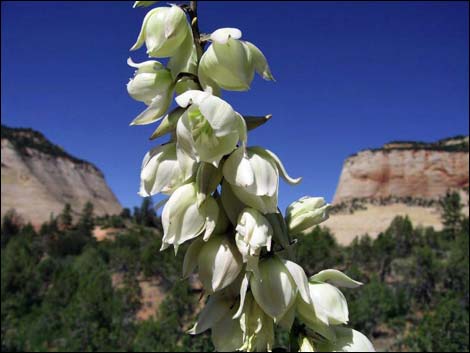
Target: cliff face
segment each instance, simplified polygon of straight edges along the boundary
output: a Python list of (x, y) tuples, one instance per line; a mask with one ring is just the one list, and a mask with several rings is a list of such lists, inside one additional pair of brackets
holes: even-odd
[(438, 141), (432, 144), (404, 142), (399, 142), (387, 144), (381, 149), (363, 151), (349, 158), (345, 161), (333, 203), (336, 204), (356, 198), (369, 198), (373, 199), (391, 196), (396, 197), (409, 197), (431, 199), (435, 199), (445, 194), (448, 189), (461, 189), (469, 186), (469, 166), (468, 137), (462, 137)]
[(14, 129), (2, 126), (1, 147), (1, 213), (2, 217), (9, 209), (14, 208), (22, 217), (26, 221), (30, 221), (36, 225), (48, 220), (51, 214), (58, 215), (66, 203), (70, 204), (74, 213), (78, 214), (88, 200), (93, 203), (95, 215), (114, 214), (121, 212), (121, 207), (117, 199), (105, 182), (103, 174), (93, 165), (70, 155), (59, 147), (51, 143), (41, 134), (30, 129)]
[(333, 202), (333, 207), (330, 218), (322, 224), (331, 230), (340, 244), (349, 244), (355, 237), (367, 234), (374, 238), (387, 228), (397, 215), (408, 216), (414, 225), (430, 226), (438, 230), (442, 228), (441, 212), (437, 200), (449, 190), (459, 191), (464, 207), (463, 212), (468, 216), (468, 193), (463, 190), (469, 186), (469, 152), (468, 137), (461, 136), (432, 143), (412, 142), (394, 142), (384, 145), (381, 149), (366, 150), (350, 157), (345, 161)]

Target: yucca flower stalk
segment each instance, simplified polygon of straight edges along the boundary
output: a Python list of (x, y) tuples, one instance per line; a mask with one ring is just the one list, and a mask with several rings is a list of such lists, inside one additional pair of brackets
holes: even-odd
[[(258, 47), (242, 39), (242, 32), (235, 28), (216, 29), (211, 34), (201, 35), (199, 31), (196, 0), (187, 5), (158, 6), (150, 10), (145, 17), (137, 41), (130, 50), (136, 50), (145, 45), (150, 58), (169, 57), (167, 65), (151, 60), (137, 64), (128, 59), (129, 65), (137, 69), (127, 87), (130, 96), (146, 104), (147, 108), (132, 121), (131, 125), (145, 125), (162, 120), (150, 139), (169, 135), (169, 141), (159, 146), (155, 146), (145, 155), (142, 165), (139, 195), (146, 196), (162, 193), (169, 196), (162, 210), (163, 238), (162, 251), (173, 245), (175, 253), (183, 243), (190, 243), (184, 259), (182, 276), (186, 278), (196, 270), (204, 289), (205, 305), (189, 334), (198, 334), (210, 329), (216, 351), (272, 351), (275, 343), (275, 326), (291, 331), (291, 347), (284, 347), (291, 351), (374, 351), (373, 346), (363, 334), (346, 327), (349, 315), (346, 299), (337, 287), (357, 288), (361, 284), (335, 269), (325, 270), (308, 278), (301, 265), (296, 263), (292, 249), (296, 236), (308, 236), (314, 227), (328, 218), (329, 205), (320, 197), (304, 197), (288, 206), (285, 219), (278, 207), (279, 176), (295, 186), (302, 179), (290, 177), (276, 154), (260, 146), (248, 146), (248, 131), (266, 123), (272, 115), (261, 117), (243, 116), (220, 96), (221, 90), (248, 91), (256, 71), (264, 80), (275, 81), (266, 58)], [(137, 1), (134, 8), (146, 8), (157, 3), (152, 1)], [(168, 111), (175, 93), (176, 109)]]

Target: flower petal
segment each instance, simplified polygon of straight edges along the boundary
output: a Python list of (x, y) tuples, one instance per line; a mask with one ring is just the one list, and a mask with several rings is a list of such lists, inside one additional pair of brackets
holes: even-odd
[(239, 320), (232, 319), (232, 315), (225, 315), (216, 325), (212, 327), (212, 332), (211, 337), (216, 351), (221, 352), (234, 352), (238, 350), (242, 346), (243, 342), (243, 333), (240, 327)]
[(199, 277), (205, 288), (209, 293), (212, 293), (220, 290), (228, 286), (236, 279), (242, 268), (242, 259), (235, 246), (229, 242), (227, 237), (223, 235), (212, 238), (202, 247), (198, 260), (199, 270)]
[(141, 28), (141, 29), (136, 42), (130, 49), (130, 51), (133, 51), (138, 49), (144, 44), (145, 40), (145, 32), (148, 21), (155, 13), (160, 11), (162, 11), (157, 8), (155, 8), (148, 12), (144, 18)]
[(367, 337), (361, 333), (355, 330), (349, 328), (343, 327), (334, 327), (337, 339), (334, 341), (319, 341), (316, 347), (318, 351), (329, 352), (375, 352), (373, 345)]
[(191, 244), (186, 251), (183, 263), (183, 278), (187, 278), (195, 269), (197, 266), (199, 253), (204, 243), (203, 239), (197, 238)]
[(350, 278), (350, 277), (339, 271), (334, 269), (328, 269), (319, 272), (311, 277), (310, 276), (310, 280), (318, 282), (328, 282), (338, 287), (355, 288), (362, 285), (362, 283), (354, 280)]
[(211, 295), (208, 300), (206, 304), (202, 310), (199, 315), (198, 320), (192, 328), (187, 333), (194, 335), (199, 334), (207, 330), (207, 329), (215, 327), (218, 322), (225, 317), (226, 317), (230, 310), (231, 301), (230, 300), (219, 295)]
[(311, 303), (310, 295), (309, 290), (309, 283), (305, 272), (302, 267), (295, 263), (291, 261), (282, 259), (283, 264), (288, 270), (292, 277), (303, 300), (307, 303)]
[(171, 102), (171, 97), (173, 93), (172, 88), (167, 90), (158, 92), (156, 95), (151, 101), (150, 105), (141, 113), (130, 123), (131, 126), (136, 125), (146, 125), (160, 120), (168, 109)]
[(295, 284), (288, 270), (276, 256), (262, 259), (259, 265), (259, 270), (260, 276), (251, 276), (250, 285), (253, 295), (263, 311), (275, 320), (281, 319), (295, 302), (296, 294)]
[(346, 299), (342, 293), (335, 287), (326, 283), (310, 283), (309, 287), (310, 295), (316, 314), (319, 319), (327, 324), (332, 325), (346, 324), (349, 319), (349, 313)]
[(292, 185), (299, 184), (302, 179), (302, 177), (297, 178), (293, 178), (288, 175), (286, 170), (284, 166), (278, 156), (272, 152), (266, 149), (259, 147), (250, 147), (250, 151), (251, 150), (257, 153), (266, 157), (269, 156), (270, 159), (274, 162), (277, 167), (279, 171), (281, 176), (285, 179), (285, 181)]
[(211, 40), (216, 42), (220, 44), (226, 44), (230, 38), (236, 39), (240, 39), (242, 37), (242, 33), (239, 29), (235, 28), (220, 28), (213, 32), (210, 37)]
[(216, 227), (217, 222), (219, 215), (219, 208), (217, 202), (212, 197), (208, 197), (202, 205), (203, 210), (206, 217), (205, 228), (203, 239), (205, 241), (209, 240), (210, 237), (213, 233)]
[(245, 188), (229, 184), (229, 186), (232, 190), (233, 194), (235, 194), (238, 199), (244, 204), (256, 209), (265, 214), (270, 213), (277, 213), (277, 202), (278, 198), (277, 194), (270, 196), (257, 196), (250, 193), (245, 190)]
[(239, 307), (236, 313), (234, 314), (233, 319), (236, 319), (240, 317), (242, 313), (246, 296), (247, 290), (248, 290), (250, 275), (252, 275), (248, 272), (244, 274), (240, 289), (240, 302)]
[(210, 94), (209, 96), (199, 102), (199, 108), (204, 117), (205, 117), (211, 126), (217, 136), (224, 136), (229, 134), (233, 132), (235, 127), (238, 122), (234, 111), (230, 104), (219, 98)]
[(221, 201), (224, 209), (232, 225), (236, 226), (238, 222), (238, 217), (241, 212), (246, 206), (245, 204), (240, 201), (234, 193), (229, 183), (224, 179), (222, 182)]
[(254, 64), (254, 67), (257, 73), (263, 77), (263, 79), (268, 80), (275, 81), (275, 80), (271, 72), (265, 56), (254, 44), (245, 41), (243, 42), (248, 49), (249, 53), (251, 54), (251, 58)]
[(210, 93), (202, 91), (196, 90), (189, 90), (180, 95), (175, 98), (176, 102), (180, 107), (185, 108), (192, 104), (194, 104), (199, 105), (201, 101), (210, 96)]
[(202, 204), (202, 203), (208, 196), (214, 192), (222, 180), (222, 173), (220, 169), (215, 167), (211, 164), (205, 162), (201, 162), (199, 166), (196, 176), (196, 185), (198, 205)]

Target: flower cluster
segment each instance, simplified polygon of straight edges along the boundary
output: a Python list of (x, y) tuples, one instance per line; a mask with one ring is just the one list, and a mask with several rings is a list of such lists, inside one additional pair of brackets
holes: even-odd
[[(131, 51), (145, 45), (149, 58), (169, 58), (166, 65), (154, 60), (136, 63), (129, 59), (127, 63), (137, 71), (126, 87), (131, 97), (146, 104), (147, 108), (132, 121), (131, 125), (143, 125), (162, 120), (151, 138), (170, 135), (169, 141), (149, 151), (144, 158), (141, 171), (140, 196), (150, 196), (160, 193), (169, 195), (162, 212), (163, 238), (162, 250), (172, 246), (176, 254), (181, 243), (189, 243), (183, 263), (183, 276), (187, 277), (196, 270), (203, 286), (207, 301), (190, 333), (197, 334), (211, 329), (214, 346), (219, 351), (271, 351), (274, 345), (274, 327), (278, 325), (289, 331), (295, 328), (299, 351), (374, 351), (367, 337), (343, 325), (348, 322), (348, 307), (344, 296), (337, 287), (356, 287), (360, 284), (337, 270), (325, 270), (309, 278), (293, 258), (293, 236), (307, 236), (315, 226), (328, 218), (328, 206), (322, 197), (305, 197), (291, 204), (283, 217), (278, 208), (279, 177), (291, 184), (297, 184), (302, 179), (290, 177), (276, 154), (264, 148), (247, 146), (247, 131), (266, 122), (269, 118), (244, 117), (219, 96), (222, 90), (243, 91), (248, 90), (256, 72), (266, 80), (274, 80), (265, 56), (254, 44), (241, 40), (242, 32), (234, 28), (221, 28), (204, 37), (209, 46), (205, 51), (192, 26), (197, 25), (197, 18), (188, 23), (188, 16), (195, 15), (188, 6), (171, 5), (154, 8), (145, 15), (139, 36)], [(154, 1), (137, 1), (134, 7), (153, 5)], [(169, 112), (174, 95), (177, 107)]]

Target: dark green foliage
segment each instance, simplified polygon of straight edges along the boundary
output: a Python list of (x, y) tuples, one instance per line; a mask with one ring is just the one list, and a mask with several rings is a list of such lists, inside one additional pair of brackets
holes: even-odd
[(131, 219), (123, 218), (122, 216), (118, 215), (105, 215), (103, 216), (95, 217), (95, 225), (100, 227), (103, 229), (109, 228), (113, 228), (124, 229), (126, 226), (126, 222), (127, 222)]
[(358, 290), (351, 290), (345, 291), (348, 296), (348, 302), (352, 324), (351, 326), (369, 336), (372, 336), (377, 325), (406, 314), (409, 308), (409, 302), (406, 297), (406, 295), (402, 289), (395, 289), (382, 282), (378, 277), (374, 275), (365, 286)]
[(11, 238), (18, 234), (22, 224), (22, 222), (20, 218), (17, 214), (15, 210), (11, 209), (6, 212), (2, 220), (1, 227), (1, 247), (2, 249), (7, 245)]
[(84, 206), (79, 219), (77, 226), (78, 231), (82, 233), (83, 235), (91, 237), (92, 233), (95, 223), (93, 216), (94, 208), (93, 204), (91, 202), (87, 202)]
[(323, 269), (335, 267), (342, 262), (342, 255), (334, 237), (332, 235), (329, 230), (325, 228), (315, 227), (312, 233), (299, 239), (299, 243), (297, 246), (297, 262), (303, 266), (308, 274), (313, 274)]
[(72, 223), (72, 211), (71, 207), (69, 203), (67, 203), (64, 207), (63, 211), (62, 212), (59, 216), (59, 223), (61, 227), (66, 229), (71, 227)]
[(120, 217), (124, 219), (131, 219), (131, 212), (129, 208), (123, 208), (122, 213), (121, 211)]
[[(155, 215), (149, 199), (132, 215), (118, 217), (123, 225), (114, 238), (98, 242), (90, 235), (95, 223), (104, 226), (113, 222), (111, 217), (94, 218), (91, 206), (86, 207), (77, 222), (66, 225), (62, 216), (44, 223), (38, 235), (31, 225), (22, 226), (12, 214), (2, 222), (1, 293), (1, 337), (2, 351), (213, 351), (209, 331), (195, 337), (185, 333), (190, 327), (200, 306), (198, 292), (181, 279), (181, 268), (187, 245), (182, 245), (176, 257), (171, 249), (161, 252), (161, 233), (151, 221)], [(300, 238), (297, 245), (297, 262), (303, 264), (310, 275), (326, 268), (338, 268), (365, 285), (356, 289), (341, 289), (348, 299), (350, 326), (365, 333), (373, 340), (383, 337), (394, 340), (394, 346), (385, 349), (433, 351), (468, 351), (469, 275), (469, 219), (460, 216), (453, 237), (448, 236), (448, 230), (438, 232), (430, 228), (414, 228), (408, 218), (398, 217), (374, 240), (366, 235), (357, 239), (348, 247), (339, 246), (328, 229), (316, 227), (309, 236)], [(143, 279), (158, 279), (166, 295), (155, 317), (142, 321), (136, 320), (136, 314), (141, 307), (141, 289), (139, 280)], [(289, 339), (288, 332), (277, 329), (276, 347), (285, 347)]]
[(405, 344), (413, 351), (440, 352), (463, 352), (469, 350), (469, 325), (468, 302), (464, 303), (457, 298), (451, 297), (445, 297), (439, 300), (435, 311), (427, 312), (423, 318), (418, 324), (416, 331), (412, 332), (409, 337), (405, 340)]
[(145, 197), (142, 202), (140, 209), (139, 216), (140, 214), (139, 221), (138, 223), (136, 218), (136, 222), (138, 224), (149, 227), (157, 227), (159, 224), (159, 222), (154, 209), (153, 204), (151, 197)]
[(453, 193), (448, 192), (445, 197), (440, 200), (440, 204), (442, 208), (442, 218), (445, 230), (449, 238), (454, 238), (457, 234), (461, 225), (462, 218), (461, 211), (462, 205), (460, 201), (460, 197), (458, 193), (453, 192)]

